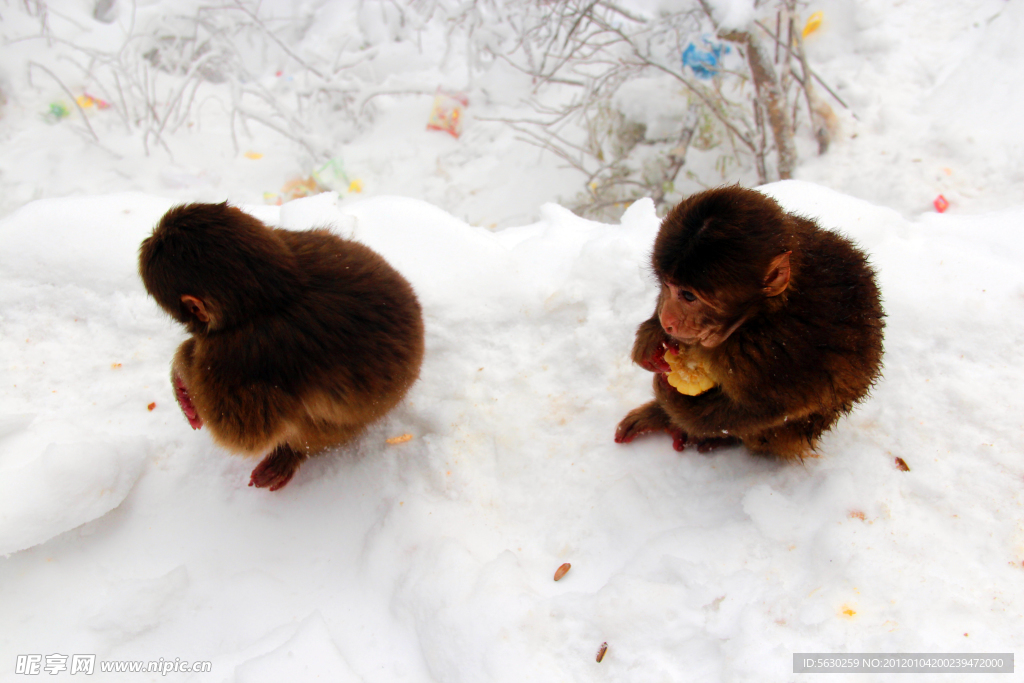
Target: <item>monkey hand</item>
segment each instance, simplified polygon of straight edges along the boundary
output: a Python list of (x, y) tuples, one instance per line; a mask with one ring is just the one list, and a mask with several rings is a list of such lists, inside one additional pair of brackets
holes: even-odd
[(186, 417), (191, 427), (195, 430), (201, 429), (203, 425), (203, 421), (196, 410), (189, 395), (187, 388), (179, 376), (175, 375), (173, 379), (176, 398), (183, 413)]
[(639, 325), (631, 355), (633, 361), (647, 371), (657, 373), (671, 371), (664, 359), (666, 351), (675, 347), (674, 341), (666, 335), (659, 322), (657, 316)]
[(666, 360), (666, 354), (669, 350), (668, 344), (664, 342), (657, 346), (650, 355), (639, 360), (638, 363), (642, 368), (650, 372), (657, 373), (664, 373), (671, 372), (672, 369)]

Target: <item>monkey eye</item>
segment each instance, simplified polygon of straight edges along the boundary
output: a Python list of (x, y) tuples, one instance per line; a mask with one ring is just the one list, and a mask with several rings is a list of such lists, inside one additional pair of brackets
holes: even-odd
[(697, 298), (692, 292), (684, 290), (680, 290), (679, 296), (688, 302), (694, 302)]

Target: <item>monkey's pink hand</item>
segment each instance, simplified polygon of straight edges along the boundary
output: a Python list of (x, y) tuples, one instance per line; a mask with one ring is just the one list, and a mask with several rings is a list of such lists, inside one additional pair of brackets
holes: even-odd
[(647, 371), (655, 373), (667, 373), (672, 371), (665, 358), (665, 354), (668, 347), (666, 343), (661, 343), (650, 356), (640, 361), (640, 366)]
[(183, 413), (186, 417), (191, 427), (195, 430), (201, 429), (203, 425), (203, 421), (196, 410), (192, 402), (187, 389), (183, 381), (176, 374), (173, 380), (176, 398)]

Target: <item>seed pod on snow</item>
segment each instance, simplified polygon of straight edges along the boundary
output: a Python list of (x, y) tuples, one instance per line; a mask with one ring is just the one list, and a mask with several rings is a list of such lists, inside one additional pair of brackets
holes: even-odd
[(608, 647), (607, 642), (601, 643), (601, 645), (597, 653), (596, 660), (599, 663), (601, 663), (607, 651)]
[(557, 569), (554, 575), (554, 581), (559, 581), (568, 572), (571, 567), (571, 563), (564, 563)]

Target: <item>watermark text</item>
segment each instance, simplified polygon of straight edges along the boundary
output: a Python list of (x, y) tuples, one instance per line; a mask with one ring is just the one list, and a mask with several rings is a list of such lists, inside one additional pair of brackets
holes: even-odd
[(93, 675), (97, 670), (102, 673), (159, 673), (164, 676), (173, 673), (208, 673), (212, 671), (212, 662), (183, 660), (180, 658), (137, 661), (129, 660), (109, 660), (97, 661), (96, 654), (76, 654), (68, 655), (56, 653), (48, 655), (30, 654), (17, 655), (15, 665), (15, 674), (32, 676), (48, 674), (53, 675), (66, 672), (72, 674)]

